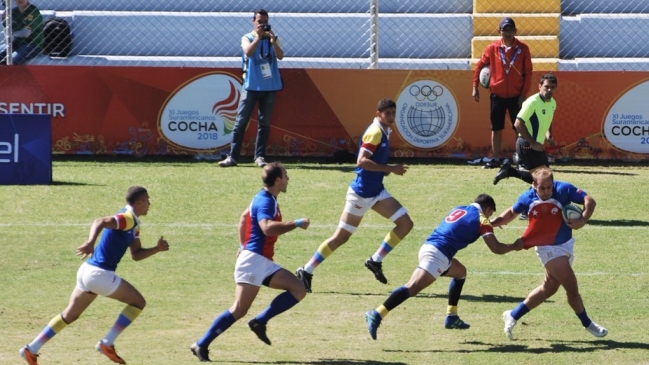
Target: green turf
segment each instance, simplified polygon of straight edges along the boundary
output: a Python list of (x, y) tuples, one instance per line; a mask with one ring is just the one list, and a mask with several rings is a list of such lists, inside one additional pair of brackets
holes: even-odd
[[(485, 192), (495, 197), (499, 212), (511, 205), (527, 184), (511, 178), (494, 187), (491, 182), (496, 171), (454, 164), (413, 164), (406, 175), (386, 177), (386, 187), (409, 211), (416, 227), (383, 262), (389, 285), (379, 284), (363, 266), (392, 225), (373, 212), (367, 214), (357, 234), (319, 267), (313, 280), (313, 293), (290, 311), (270, 321), (267, 332), (274, 345), (263, 345), (245, 324), (279, 292), (264, 288), (246, 317), (214, 341), (210, 349), (213, 361), (225, 364), (597, 364), (647, 364), (649, 345), (647, 310), (649, 302), (647, 270), (649, 258), (646, 187), (649, 171), (646, 167), (608, 167), (557, 165), (556, 178), (574, 183), (594, 197), (598, 204), (590, 224), (575, 233), (576, 270), (584, 303), (592, 319), (609, 329), (609, 336), (598, 340), (584, 330), (568, 305), (563, 290), (522, 319), (514, 330), (515, 342), (503, 336), (501, 313), (513, 307), (542, 281), (542, 268), (533, 251), (520, 251), (497, 257), (480, 240), (455, 256), (469, 269), (459, 309), (461, 316), (472, 328), (466, 331), (443, 329), (448, 279), (443, 278), (390, 313), (380, 327), (377, 341), (371, 340), (365, 326), (364, 312), (382, 303), (391, 290), (406, 282), (417, 263), (417, 250), (436, 224), (455, 205), (470, 203), (477, 194)], [(74, 255), (75, 248), (86, 240), (92, 219), (112, 214), (123, 206), (125, 189), (136, 183), (148, 188), (152, 205), (141, 231), (143, 246), (150, 247), (161, 234), (170, 242), (171, 250), (134, 263), (127, 254), (118, 268), (118, 274), (136, 286), (148, 301), (143, 314), (117, 339), (116, 348), (129, 364), (197, 364), (188, 346), (204, 333), (216, 316), (232, 304), (234, 288), (232, 275), (238, 239), (235, 223), (261, 185), (260, 169), (251, 164), (223, 170), (208, 162), (161, 161), (55, 161), (53, 186), (0, 186), (0, 364), (21, 364), (18, 349), (33, 339), (52, 317), (65, 308), (80, 262)], [(310, 216), (309, 230), (296, 230), (279, 238), (274, 259), (291, 271), (305, 263), (336, 227), (349, 181), (353, 178), (353, 166), (289, 163), (289, 192), (278, 197), (285, 220)], [(80, 319), (43, 346), (39, 364), (110, 364), (108, 360), (94, 351), (94, 345), (112, 325), (123, 305), (108, 299), (98, 298)], [(501, 241), (510, 243), (521, 234), (526, 223), (518, 220), (496, 233)]]

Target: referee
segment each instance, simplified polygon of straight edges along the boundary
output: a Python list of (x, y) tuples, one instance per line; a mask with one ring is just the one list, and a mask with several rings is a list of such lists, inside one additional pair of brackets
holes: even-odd
[(551, 73), (546, 73), (541, 77), (539, 85), (539, 92), (525, 100), (514, 124), (518, 134), (516, 145), (516, 150), (521, 162), (529, 171), (519, 170), (512, 167), (509, 163), (505, 163), (494, 177), (493, 184), (495, 185), (504, 178), (513, 177), (520, 179), (530, 184), (533, 183), (532, 172), (538, 168), (544, 166), (549, 167), (544, 145), (546, 139), (551, 146), (557, 145), (552, 136), (551, 126), (557, 103), (553, 97), (557, 87), (557, 77)]

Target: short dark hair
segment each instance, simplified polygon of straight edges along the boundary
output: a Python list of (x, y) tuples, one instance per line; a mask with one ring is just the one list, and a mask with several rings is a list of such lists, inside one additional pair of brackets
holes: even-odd
[(277, 178), (283, 178), (283, 169), (284, 171), (283, 165), (279, 162), (272, 162), (264, 166), (262, 173), (262, 179), (264, 187), (273, 187)]
[(393, 100), (385, 98), (379, 101), (377, 107), (377, 111), (382, 112), (390, 108), (396, 108), (396, 104)]
[(257, 19), (256, 18), (256, 15), (259, 14), (267, 17), (269, 16), (268, 13), (265, 9), (261, 8), (260, 8), (256, 10), (255, 9), (253, 16), (253, 20)]
[(541, 78), (539, 84), (541, 85), (543, 84), (545, 80), (547, 80), (555, 85), (555, 86), (559, 84), (558, 83), (556, 76), (552, 73), (545, 73)]
[(143, 187), (139, 186), (131, 186), (127, 191), (126, 196), (126, 200), (129, 205), (134, 205), (136, 201), (137, 201), (148, 194), (147, 190)]
[(480, 206), (483, 211), (487, 208), (492, 208), (495, 212), (496, 210), (496, 205), (495, 201), (490, 195), (486, 194), (481, 194), (476, 197), (476, 198), (474, 202), (480, 205)]

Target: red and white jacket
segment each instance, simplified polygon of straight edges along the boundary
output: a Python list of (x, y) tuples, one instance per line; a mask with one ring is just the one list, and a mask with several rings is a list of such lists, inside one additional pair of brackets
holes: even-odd
[(532, 69), (533, 69), (529, 47), (524, 43), (515, 38), (511, 48), (506, 50), (505, 46), (500, 39), (488, 45), (478, 62), (474, 71), (473, 80), (473, 87), (479, 86), (479, 78), (480, 70), (485, 66), (489, 65), (491, 75), (489, 85), (490, 92), (501, 98), (510, 98), (522, 95), (527, 98), (531, 85)]

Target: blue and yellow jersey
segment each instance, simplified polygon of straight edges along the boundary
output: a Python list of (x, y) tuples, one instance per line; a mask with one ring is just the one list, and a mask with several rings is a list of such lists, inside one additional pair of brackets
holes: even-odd
[(274, 251), (274, 245), (277, 240), (278, 236), (266, 236), (261, 229), (259, 225), (260, 221), (266, 219), (274, 221), (281, 222), (282, 218), (278, 203), (275, 197), (263, 188), (253, 199), (249, 207), (249, 213), (245, 219), (245, 223), (243, 249), (251, 251), (261, 255), (271, 260), (273, 259)]
[(104, 229), (99, 239), (99, 243), (95, 248), (93, 253), (87, 261), (88, 264), (107, 270), (115, 271), (119, 262), (134, 239), (139, 238), (140, 223), (138, 217), (135, 215), (131, 206), (126, 206), (114, 216), (118, 225), (118, 229)]
[(470, 206), (455, 206), (428, 238), (425, 243), (433, 245), (449, 259), (452, 259), (458, 251), (466, 247), (481, 237), (489, 235), (493, 235), (493, 228), (489, 220), (483, 213), (479, 205), (473, 202)]
[(556, 102), (553, 97), (549, 102), (544, 102), (539, 93), (537, 93), (524, 101), (521, 109), (517, 116), (517, 118), (522, 120), (531, 136), (539, 143), (544, 144), (546, 133), (550, 128), (556, 108)]
[[(378, 164), (385, 165), (388, 163), (389, 151), (389, 135), (390, 131), (385, 131), (376, 117), (373, 122), (365, 131), (359, 143), (359, 154), (364, 150), (372, 154), (370, 159)], [(350, 186), (355, 193), (364, 198), (375, 197), (383, 190), (383, 179), (386, 173), (380, 172), (368, 171), (362, 168), (356, 167), (355, 172), (357, 176), (351, 183)]]
[(572, 238), (572, 229), (563, 221), (562, 210), (563, 206), (571, 203), (584, 204), (584, 199), (587, 194), (570, 183), (558, 181), (554, 181), (553, 186), (553, 193), (549, 199), (544, 201), (540, 199), (533, 188), (531, 188), (520, 195), (518, 199), (512, 207), (516, 213), (527, 213), (529, 221), (528, 226), (522, 236), (525, 248), (529, 248), (534, 246), (557, 245), (565, 243)]

